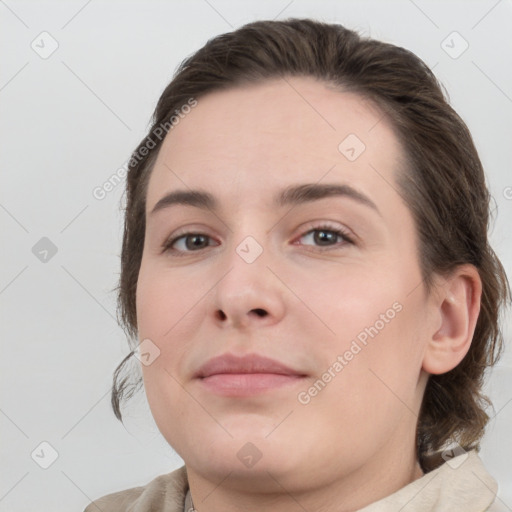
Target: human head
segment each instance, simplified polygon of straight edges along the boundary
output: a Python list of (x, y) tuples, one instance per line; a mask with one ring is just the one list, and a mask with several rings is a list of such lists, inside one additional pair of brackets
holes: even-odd
[[(418, 57), (403, 48), (363, 37), (339, 25), (294, 19), (280, 22), (262, 21), (251, 23), (233, 32), (214, 38), (180, 65), (171, 82), (160, 97), (149, 132), (133, 153), (127, 180), (127, 198), (119, 293), (119, 312), (134, 349), (138, 340), (136, 293), (145, 240), (147, 187), (164, 138), (155, 137), (155, 132), (192, 99), (198, 101), (210, 94), (288, 77), (310, 77), (340, 91), (357, 95), (365, 105), (376, 106), (386, 124), (390, 125), (400, 145), (403, 158), (396, 175), (397, 192), (409, 207), (416, 230), (418, 251), (417, 256), (422, 278), (421, 286), (427, 295), (433, 290), (436, 276), (448, 276), (458, 267), (468, 264), (476, 268), (482, 282), (481, 307), (467, 354), (456, 367), (445, 373), (431, 374), (426, 385), (416, 436), (420, 463), (427, 454), (440, 449), (449, 441), (456, 440), (466, 449), (477, 446), (488, 418), (484, 408), (486, 400), (481, 391), (485, 369), (494, 363), (500, 353), (501, 335), (498, 325), (499, 310), (509, 291), (504, 271), (488, 242), (489, 196), (481, 163), (467, 127), (448, 103), (434, 75)], [(121, 365), (116, 372), (112, 406), (120, 419), (119, 402), (128, 381), (119, 381)]]

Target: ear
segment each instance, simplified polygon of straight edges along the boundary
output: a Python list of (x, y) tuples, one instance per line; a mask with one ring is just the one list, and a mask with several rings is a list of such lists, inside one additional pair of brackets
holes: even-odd
[(467, 264), (459, 266), (450, 276), (441, 278), (437, 286), (436, 298), (432, 305), (435, 309), (433, 317), (436, 321), (428, 338), (423, 360), (423, 369), (430, 374), (443, 374), (455, 368), (462, 360), (470, 348), (480, 309), (482, 286), (478, 270), (472, 265)]

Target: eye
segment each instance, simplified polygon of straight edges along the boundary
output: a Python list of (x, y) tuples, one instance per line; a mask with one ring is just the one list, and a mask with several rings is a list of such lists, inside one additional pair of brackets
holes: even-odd
[[(308, 231), (299, 237), (299, 240), (308, 237), (322, 250), (323, 247), (327, 250), (346, 244), (354, 244), (351, 236), (342, 228), (324, 224), (319, 226), (314, 226)], [(212, 238), (204, 233), (194, 232), (185, 232), (167, 240), (162, 245), (162, 252), (171, 252), (177, 256), (182, 256), (192, 252), (197, 252), (213, 244), (206, 243)], [(302, 245), (311, 245), (309, 244), (299, 244)], [(341, 242), (337, 240), (341, 238)]]
[[(212, 239), (207, 235), (202, 233), (186, 232), (164, 242), (162, 248), (164, 253), (170, 251), (180, 256), (180, 253), (195, 252), (207, 246), (204, 245), (205, 240)], [(176, 248), (175, 246), (180, 244), (178, 243), (181, 242), (181, 247)]]
[[(353, 244), (354, 243), (350, 235), (344, 229), (328, 225), (322, 225), (320, 226), (316, 226), (311, 229), (302, 235), (299, 239), (306, 239), (307, 237), (321, 248), (324, 247), (327, 249), (336, 247), (345, 243)], [(343, 242), (337, 242), (337, 239), (341, 239)], [(308, 244), (300, 244), (303, 245), (310, 245)]]

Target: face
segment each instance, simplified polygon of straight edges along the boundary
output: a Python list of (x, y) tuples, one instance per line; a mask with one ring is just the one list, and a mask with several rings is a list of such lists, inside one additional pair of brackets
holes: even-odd
[[(413, 218), (397, 191), (395, 175), (400, 165), (401, 149), (389, 124), (377, 109), (357, 95), (333, 89), (311, 78), (287, 78), (210, 94), (199, 99), (196, 107), (167, 134), (147, 187), (145, 240), (136, 298), (139, 338), (159, 356), (142, 367), (147, 398), (160, 432), (185, 461), (188, 469), (219, 481), (219, 475), (256, 483), (272, 474), (288, 489), (310, 487), (353, 474), (363, 468), (382, 468), (392, 454), (414, 447), (417, 416), (425, 384), (422, 368), (427, 301), (423, 291)], [(189, 200), (160, 200), (176, 191), (211, 194), (212, 203)], [(208, 368), (203, 366), (215, 357), (234, 356)], [(257, 360), (258, 356), (274, 360), (274, 364)]]

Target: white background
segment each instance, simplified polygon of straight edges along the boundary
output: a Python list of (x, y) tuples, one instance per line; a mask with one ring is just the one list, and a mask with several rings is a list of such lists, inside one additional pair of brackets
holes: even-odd
[[(122, 219), (120, 211), (122, 184), (100, 201), (91, 193), (123, 165), (146, 131), (157, 100), (179, 62), (212, 37), (257, 19), (308, 17), (342, 24), (376, 38), (406, 47), (424, 59), (447, 88), (453, 105), (469, 126), (485, 167), (498, 211), (490, 240), (511, 276), (512, 263), (512, 175), (512, 4), (511, 0), (447, 1), (261, 1), (192, 0), (188, 1), (71, 1), (61, 2), (0, 0), (0, 125), (2, 145), (2, 185), (0, 189), (0, 218), (3, 236), (1, 259), (0, 294), (2, 343), (0, 421), (2, 476), (0, 483), (0, 511), (81, 510), (92, 500), (111, 492), (142, 484), (183, 464), (161, 438), (148, 411), (142, 391), (126, 410), (126, 428), (116, 420), (110, 407), (111, 372), (128, 352), (127, 343), (115, 320), (115, 291), (119, 271)], [(503, 510), (512, 510), (512, 357), (510, 347), (488, 383), (497, 414), (483, 442), (481, 455), (489, 471), (499, 482)], [(456, 30), (470, 46), (455, 60), (441, 47), (444, 40)], [(31, 249), (44, 236), (57, 247), (57, 254), (41, 263)], [(40, 42), (44, 30), (59, 44), (57, 50), (45, 60), (31, 46)], [(30, 456), (35, 449), (48, 463), (51, 449), (38, 446), (46, 440), (59, 455), (49, 469), (42, 469)], [(449, 44), (460, 50), (462, 39)], [(505, 334), (510, 345), (510, 321)]]

